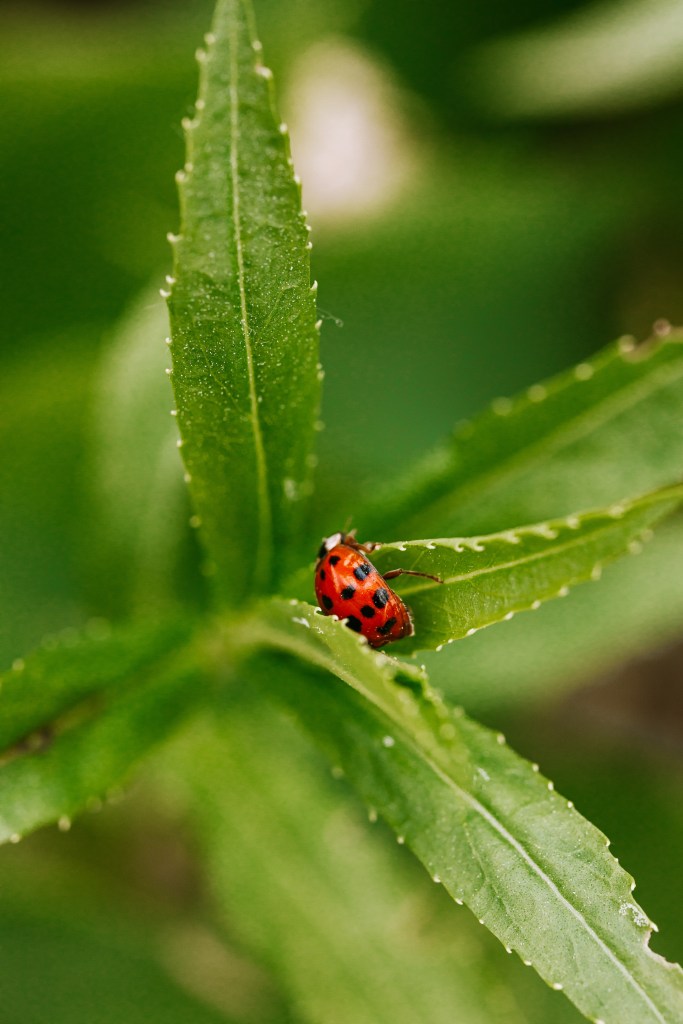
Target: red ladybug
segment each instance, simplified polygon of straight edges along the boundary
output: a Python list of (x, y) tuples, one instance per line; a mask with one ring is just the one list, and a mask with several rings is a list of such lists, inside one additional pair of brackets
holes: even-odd
[(386, 581), (404, 575), (427, 577), (441, 583), (441, 578), (424, 573), (397, 568), (381, 575), (368, 559), (366, 554), (381, 546), (375, 543), (360, 544), (352, 533), (337, 532), (324, 540), (319, 551), (315, 571), (315, 590), (319, 606), (325, 614), (333, 614), (344, 620), (349, 628), (363, 635), (372, 647), (381, 647), (390, 642), (413, 635), (414, 630), (410, 612), (400, 597), (386, 585)]

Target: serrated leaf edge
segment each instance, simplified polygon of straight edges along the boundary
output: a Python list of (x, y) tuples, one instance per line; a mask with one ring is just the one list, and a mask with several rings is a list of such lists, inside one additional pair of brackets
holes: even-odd
[[(584, 916), (563, 894), (559, 888), (523, 846), (481, 802), (461, 788), (415, 740), (405, 728), (371, 691), (367, 690), (353, 672), (347, 669), (333, 656), (327, 657), (298, 643), (296, 639), (269, 627), (255, 624), (258, 637), (261, 641), (299, 656), (304, 660), (330, 671), (353, 689), (391, 723), (391, 732), (400, 734), (402, 740), (434, 773), (451, 790), (492, 828), (504, 842), (508, 843), (584, 929), (590, 938), (617, 969), (661, 1024), (669, 1024), (645, 990)], [(322, 616), (334, 628), (342, 628), (347, 632), (344, 621), (334, 616), (324, 616), (321, 610), (303, 602), (292, 600), (288, 604), (300, 614), (291, 616), (292, 621), (308, 629), (319, 625), (311, 620)], [(366, 657), (374, 657), (382, 670), (391, 672), (401, 664), (381, 652), (373, 652), (364, 638), (349, 633), (349, 640), (356, 643)], [(646, 916), (647, 928), (643, 936), (643, 948), (646, 954), (670, 969), (676, 970), (678, 965), (671, 963), (648, 947), (654, 925)], [(440, 704), (442, 700), (424, 683), (422, 698)], [(548, 982), (557, 990), (562, 990), (563, 984)], [(548, 790), (554, 791), (553, 783), (548, 783)], [(448, 709), (454, 714), (461, 709)], [(626, 879), (633, 879), (625, 872)]]

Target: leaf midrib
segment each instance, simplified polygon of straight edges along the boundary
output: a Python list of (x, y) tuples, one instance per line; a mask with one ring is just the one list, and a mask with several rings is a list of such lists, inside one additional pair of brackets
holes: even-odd
[(233, 19), (229, 35), (230, 53), (230, 164), (232, 208), (231, 212), (235, 241), (242, 334), (244, 340), (247, 368), (250, 408), (250, 416), (256, 461), (258, 516), (258, 538), (256, 546), (253, 577), (255, 589), (260, 589), (268, 582), (272, 551), (272, 514), (268, 484), (268, 471), (258, 406), (251, 338), (246, 297), (246, 278), (240, 215), (239, 148), (240, 131), (239, 116), (239, 65), (237, 57), (239, 45), (237, 25)]
[[(426, 580), (419, 583), (413, 583), (401, 589), (401, 596), (409, 596), (426, 591), (437, 590), (443, 585), (449, 585), (468, 581), (481, 576), (512, 569), (564, 553), (600, 537), (600, 535), (612, 529), (615, 524), (623, 520), (625, 516), (610, 522), (606, 522), (588, 534), (579, 532), (563, 543), (549, 546), (546, 550), (534, 552), (507, 562), (501, 562), (475, 569), (468, 572), (443, 579), (443, 583), (439, 584), (434, 581)], [(438, 542), (431, 542), (436, 545), (437, 550), (439, 546)], [(413, 548), (416, 543), (408, 542)]]
[(622, 962), (578, 909), (574, 907), (543, 869), (495, 816), (481, 802), (461, 788), (439, 764), (430, 757), (388, 708), (348, 670), (334, 659), (313, 651), (285, 634), (267, 628), (259, 630), (259, 638), (267, 642), (270, 637), (274, 645), (297, 655), (304, 660), (316, 664), (340, 678), (384, 716), (399, 733), (406, 746), (433, 771), (436, 776), (489, 825), (492, 830), (517, 853), (539, 879), (571, 914), (595, 944), (624, 977), (661, 1024), (668, 1024), (646, 992)]

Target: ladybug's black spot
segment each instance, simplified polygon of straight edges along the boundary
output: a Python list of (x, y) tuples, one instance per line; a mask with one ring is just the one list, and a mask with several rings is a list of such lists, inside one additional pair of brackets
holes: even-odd
[(357, 617), (353, 616), (349, 616), (346, 621), (346, 625), (352, 630), (357, 632), (361, 632), (362, 626), (361, 621)]
[(361, 613), (364, 617), (369, 619), (375, 617), (375, 611), (372, 606), (368, 605), (364, 605), (361, 609)]
[(384, 625), (377, 628), (377, 631), (380, 635), (385, 636), (389, 634), (394, 626), (395, 626), (397, 621), (395, 617), (390, 617)]
[(333, 602), (328, 595), (322, 595), (321, 600), (324, 607), (328, 611), (332, 609), (333, 605)]
[(375, 607), (381, 610), (385, 607), (388, 602), (389, 596), (388, 590), (384, 588), (378, 588), (373, 595), (372, 600)]
[(343, 600), (348, 600), (352, 598), (356, 591), (355, 587), (351, 585), (344, 587), (341, 592), (341, 596)]
[(319, 576), (321, 580), (325, 580), (326, 576), (325, 570), (321, 568), (320, 573), (319, 571)]
[(367, 575), (368, 577), (372, 571), (372, 567), (369, 563), (363, 562), (355, 568), (353, 573), (357, 580), (361, 582), (366, 579)]
[(331, 566), (335, 566), (340, 560), (340, 556), (336, 555), (334, 555), (329, 558), (328, 563)]

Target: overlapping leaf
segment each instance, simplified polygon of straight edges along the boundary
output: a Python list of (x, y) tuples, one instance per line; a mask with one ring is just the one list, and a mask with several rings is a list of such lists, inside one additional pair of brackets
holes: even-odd
[(341, 624), (300, 603), (272, 605), (251, 625), (253, 642), (265, 643), (301, 663), (281, 687), (272, 671), (268, 685), (292, 708), (363, 795), (384, 817), (456, 900), (465, 902), (489, 929), (554, 987), (565, 992), (586, 1016), (612, 1024), (672, 1024), (683, 1010), (683, 972), (648, 951), (649, 919), (632, 897), (633, 881), (609, 854), (605, 837), (574, 810), (533, 767), (511, 751), (502, 738), (450, 709), (411, 672), (380, 652), (373, 652)]
[(310, 288), (308, 230), (301, 210), (300, 187), (293, 174), (286, 129), (275, 116), (270, 87), (271, 72), (263, 64), (246, 0), (220, 0), (205, 51), (200, 52), (201, 82), (195, 117), (186, 123), (187, 163), (180, 175), (181, 227), (177, 238), (169, 304), (172, 336), (173, 382), (185, 463), (191, 492), (218, 592), (224, 602), (236, 604), (247, 594), (270, 589), (300, 524), (311, 489), (311, 456), (319, 388), (317, 361), (318, 339), (314, 290)]
[(402, 651), (443, 645), (520, 611), (538, 607), (542, 601), (566, 594), (570, 586), (585, 580), (599, 578), (603, 564), (630, 550), (638, 552), (652, 525), (683, 501), (683, 484), (615, 505), (606, 510), (591, 512), (484, 536), (386, 544), (371, 555), (380, 572), (397, 567), (439, 576), (443, 583), (411, 576), (396, 581), (396, 587), (413, 611), (416, 635), (402, 644)]
[(68, 635), (61, 645), (42, 650), (20, 662), (3, 678), (0, 693), (0, 719), (2, 731), (2, 760), (0, 764), (0, 842), (15, 840), (38, 826), (73, 816), (92, 800), (101, 798), (128, 776), (133, 766), (191, 712), (207, 693), (193, 655), (186, 649), (193, 623), (172, 623), (126, 629), (106, 636), (79, 637)]
[(0, 753), (35, 730), (51, 728), (60, 715), (73, 710), (83, 700), (116, 686), (135, 674), (147, 671), (179, 650), (191, 635), (193, 624), (189, 618), (140, 623), (112, 630), (107, 623), (95, 619), (83, 632), (68, 630), (60, 634), (46, 638), (42, 647), (24, 659), (17, 659), (11, 669), (0, 675)]
[(95, 565), (97, 581), (106, 580), (105, 598), (107, 610), (129, 609), (131, 605), (145, 609), (167, 605), (174, 599), (178, 563), (190, 516), (182, 465), (176, 445), (178, 432), (170, 414), (174, 399), (164, 370), (171, 362), (164, 340), (168, 337), (168, 312), (160, 297), (146, 288), (120, 322), (102, 361), (95, 386), (91, 459), (92, 467), (88, 474), (94, 505), (91, 557)]
[[(370, 826), (342, 780), (331, 779), (301, 733), (272, 703), (247, 699), (231, 700), (229, 707), (200, 720), (161, 757), (158, 777), (177, 799), (178, 791), (186, 795), (201, 846), (208, 883), (231, 932), (277, 975), (303, 1021), (327, 1024), (341, 1020), (362, 1024), (452, 1024), (455, 1010), (469, 1024), (527, 1024), (552, 1018), (557, 1024), (578, 1019), (570, 1005), (553, 994), (512, 958), (503, 958), (489, 935), (465, 912), (455, 913), (407, 852), (389, 843), (384, 828)], [(261, 692), (255, 664), (241, 675), (252, 698)], [(299, 665), (279, 665), (279, 671), (299, 672)], [(500, 985), (489, 984), (492, 970)]]
[(499, 399), (479, 416), (465, 423), (423, 463), (410, 469), (401, 483), (386, 485), (371, 509), (357, 520), (366, 539), (382, 540), (392, 536), (465, 535), (503, 530), (514, 524), (560, 517), (581, 508), (607, 506), (624, 494), (642, 493), (679, 479), (683, 462), (683, 434), (671, 426), (683, 419), (683, 331), (662, 327), (660, 333), (639, 346), (626, 337), (588, 361), (511, 399)]

